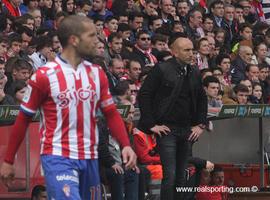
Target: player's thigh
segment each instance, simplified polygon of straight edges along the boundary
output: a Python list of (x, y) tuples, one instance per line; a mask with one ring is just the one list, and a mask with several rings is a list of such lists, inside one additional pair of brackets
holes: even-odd
[(81, 200), (80, 194), (79, 191), (79, 181), (78, 172), (76, 168), (72, 162), (69, 159), (58, 156), (44, 155), (42, 157), (41, 155), (42, 167), (43, 167), (46, 184), (47, 187), (48, 199), (59, 199), (64, 200), (68, 199), (77, 200)]

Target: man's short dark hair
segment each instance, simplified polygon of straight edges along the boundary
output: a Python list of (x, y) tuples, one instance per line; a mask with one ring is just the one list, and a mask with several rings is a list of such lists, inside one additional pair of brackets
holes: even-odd
[(253, 67), (257, 67), (259, 69), (258, 65), (256, 64), (248, 64), (246, 67), (246, 72), (249, 72), (252, 66)]
[(222, 61), (225, 59), (229, 59), (231, 61), (230, 55), (222, 53), (223, 54), (218, 54), (216, 58), (216, 63), (217, 65), (221, 65)]
[(247, 22), (243, 23), (242, 22), (239, 26), (238, 30), (240, 31), (238, 32), (243, 32), (245, 28), (251, 28), (249, 29), (253, 30), (253, 28), (251, 24)]
[(118, 18), (115, 16), (108, 16), (108, 18), (107, 16), (104, 22), (104, 23), (108, 23), (113, 20), (114, 20), (114, 19), (118, 21)]
[(85, 30), (84, 22), (85, 23), (91, 22), (91, 20), (89, 18), (81, 16), (75, 15), (71, 15), (69, 16), (64, 18), (60, 25), (58, 29), (58, 37), (61, 44), (63, 48), (67, 46), (68, 44), (69, 37), (73, 35), (78, 36), (80, 36)]
[(124, 81), (119, 81), (117, 85), (116, 85), (114, 89), (115, 93), (115, 95), (121, 96), (125, 94), (129, 88), (129, 82), (126, 80), (122, 80)]
[(224, 169), (220, 166), (215, 166), (213, 170), (212, 172), (211, 170), (211, 176), (212, 176), (216, 173), (220, 172), (224, 172)]
[(133, 12), (129, 14), (129, 19), (130, 21), (134, 21), (134, 20), (136, 17), (139, 18), (137, 17), (141, 18), (142, 17), (143, 19), (143, 14), (140, 12)]
[(207, 19), (211, 19), (209, 20), (213, 21), (212, 15), (208, 13), (204, 14), (203, 15), (202, 22), (203, 24), (206, 20)]
[(208, 87), (210, 83), (216, 83), (220, 84), (220, 83), (219, 79), (214, 76), (209, 76), (205, 77), (203, 81), (203, 85), (204, 87)]
[(31, 37), (35, 36), (34, 35), (33, 31), (29, 28), (25, 26), (21, 26), (17, 29), (17, 33), (21, 34), (21, 36), (24, 32), (27, 36)]
[(38, 51), (46, 47), (52, 47), (52, 42), (53, 44), (52, 39), (52, 37), (46, 36), (42, 36), (40, 37), (39, 37), (37, 41), (37, 45), (36, 50)]
[(31, 199), (35, 198), (33, 197), (38, 197), (39, 196), (41, 192), (45, 192), (46, 191), (46, 187), (42, 185), (36, 185), (32, 190)]
[(249, 93), (249, 90), (247, 86), (243, 84), (240, 83), (236, 85), (233, 89), (233, 90), (235, 93), (236, 94), (239, 92), (244, 92)]
[(210, 10), (214, 8), (215, 8), (216, 5), (224, 5), (224, 2), (221, 0), (215, 0), (217, 1), (213, 1), (210, 6)]
[(150, 36), (149, 32), (146, 30), (140, 30), (136, 35), (136, 39), (138, 39), (142, 34), (146, 34)]
[(167, 42), (167, 37), (165, 35), (159, 34), (154, 34), (156, 35), (152, 36), (151, 40), (152, 44), (154, 44), (158, 41), (165, 42)]
[(9, 43), (11, 46), (13, 42), (17, 42), (22, 43), (22, 39), (21, 35), (20, 35), (17, 33), (11, 33), (13, 34), (9, 35), (8, 40), (9, 38)]
[(120, 23), (118, 26), (117, 32), (122, 31), (120, 32), (129, 31), (131, 30), (128, 24), (124, 23)]
[(117, 38), (115, 39), (122, 39), (122, 38), (121, 34), (117, 33), (118, 32), (114, 32), (110, 34), (108, 38), (108, 43), (110, 43), (114, 40), (113, 39)]

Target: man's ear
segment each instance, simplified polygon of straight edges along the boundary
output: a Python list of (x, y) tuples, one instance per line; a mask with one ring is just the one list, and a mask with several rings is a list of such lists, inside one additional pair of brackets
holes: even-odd
[(77, 36), (73, 35), (70, 36), (68, 41), (70, 45), (74, 46), (78, 46), (79, 42), (79, 38)]

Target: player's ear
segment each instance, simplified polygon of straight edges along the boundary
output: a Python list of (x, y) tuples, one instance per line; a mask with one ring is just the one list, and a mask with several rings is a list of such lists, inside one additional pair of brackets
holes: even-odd
[(75, 35), (71, 35), (69, 38), (69, 44), (73, 46), (78, 46), (79, 42), (79, 38), (76, 36)]

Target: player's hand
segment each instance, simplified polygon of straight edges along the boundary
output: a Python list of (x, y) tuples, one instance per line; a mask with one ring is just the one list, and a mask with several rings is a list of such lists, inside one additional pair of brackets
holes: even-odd
[(196, 141), (203, 132), (203, 129), (198, 126), (194, 126), (194, 128), (193, 126), (191, 130), (192, 132), (189, 137), (188, 140), (191, 141)]
[(3, 162), (3, 163), (0, 170), (0, 175), (2, 180), (5, 186), (6, 185), (8, 187), (10, 186), (13, 180), (15, 174), (13, 165), (9, 164), (10, 163)]
[(150, 130), (161, 137), (163, 133), (164, 134), (167, 135), (170, 131), (170, 130), (167, 126), (163, 125), (155, 125), (155, 126), (150, 129)]
[(135, 153), (131, 147), (129, 146), (125, 146), (122, 150), (122, 156), (124, 165), (125, 163), (125, 168), (127, 169), (131, 169), (135, 168), (137, 159), (137, 157)]
[(213, 172), (214, 167), (214, 163), (213, 163), (209, 161), (206, 162), (206, 167), (207, 171), (211, 172), (212, 170)]
[(115, 163), (112, 167), (112, 168), (116, 174), (124, 174), (124, 170), (123, 169), (119, 164)]

